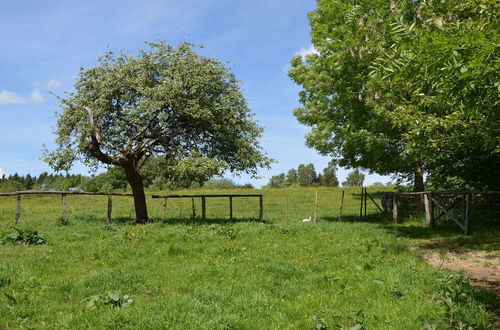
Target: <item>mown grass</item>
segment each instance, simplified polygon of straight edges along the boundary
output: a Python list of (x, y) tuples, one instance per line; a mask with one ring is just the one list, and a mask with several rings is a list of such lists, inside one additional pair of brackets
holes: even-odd
[[(191, 219), (191, 200), (169, 201), (166, 221), (161, 223), (161, 201), (148, 199), (150, 214), (157, 222), (141, 226), (133, 225), (133, 208), (130, 198), (114, 198), (113, 224), (106, 224), (106, 197), (69, 197), (69, 225), (59, 225), (60, 201), (56, 196), (23, 196), (23, 213), (19, 227), (36, 229), (48, 240), (46, 245), (29, 246), (7, 243), (0, 245), (0, 328), (123, 328), (146, 329), (168, 328), (185, 329), (266, 329), (281, 328), (308, 329), (361, 327), (367, 329), (420, 329), (424, 327), (442, 329), (470, 326), (477, 329), (493, 328), (492, 315), (487, 310), (495, 307), (491, 296), (472, 288), (460, 276), (430, 268), (415, 249), (411, 233), (429, 231), (416, 220), (393, 226), (388, 219), (377, 215), (375, 206), (369, 204), (367, 221), (359, 221), (359, 188), (346, 191), (342, 221), (338, 221), (341, 189), (319, 189), (318, 223), (302, 223), (298, 221), (314, 213), (314, 189), (288, 189), (288, 220), (286, 216), (286, 190), (264, 190), (265, 223), (258, 223), (258, 199), (234, 199), (235, 221), (229, 222), (228, 199), (209, 199), (207, 210), (209, 220)], [(92, 296), (116, 291), (131, 298), (133, 303), (122, 307), (110, 305), (86, 306)], [(0, 236), (10, 232), (15, 210), (14, 198), (0, 199)], [(460, 233), (449, 226), (448, 231), (460, 238)], [(198, 214), (201, 206), (197, 200), (196, 205)]]

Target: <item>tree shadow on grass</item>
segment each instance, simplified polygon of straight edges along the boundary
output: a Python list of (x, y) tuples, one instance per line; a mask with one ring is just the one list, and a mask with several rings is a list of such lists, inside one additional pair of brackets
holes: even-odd
[(321, 220), (325, 221), (334, 222), (341, 222), (364, 223), (370, 223), (387, 224), (392, 223), (391, 215), (387, 214), (375, 213), (367, 214), (366, 217), (364, 215), (360, 217), (359, 215), (343, 215), (339, 218), (338, 216), (328, 217), (321, 217)]
[(154, 220), (151, 222), (157, 222), (165, 224), (174, 224), (195, 225), (199, 225), (222, 224), (245, 223), (261, 223), (268, 224), (272, 223), (266, 220), (261, 221), (255, 218), (235, 218), (231, 219), (225, 218), (209, 218), (203, 219), (198, 217), (194, 218), (179, 218), (170, 218), (163, 220), (165, 221), (159, 220)]
[[(91, 214), (89, 215), (78, 215), (69, 220), (72, 221), (76, 222), (93, 223), (100, 223), (107, 224), (109, 220), (105, 217), (98, 216)], [(132, 224), (136, 222), (136, 221), (135, 217), (118, 216), (116, 217), (112, 217), (111, 222), (111, 223), (115, 223), (124, 224), (130, 223)]]

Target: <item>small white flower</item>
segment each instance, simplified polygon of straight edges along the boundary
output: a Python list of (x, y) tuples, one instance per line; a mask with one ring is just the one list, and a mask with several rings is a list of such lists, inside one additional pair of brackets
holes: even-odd
[(124, 297), (124, 300), (128, 300), (129, 298), (128, 294), (127, 296), (126, 294)]
[(129, 304), (130, 304), (134, 301), (132, 299), (128, 299), (127, 302)]

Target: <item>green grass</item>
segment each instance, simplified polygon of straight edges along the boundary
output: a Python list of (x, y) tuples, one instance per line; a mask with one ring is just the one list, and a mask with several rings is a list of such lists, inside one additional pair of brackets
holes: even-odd
[[(59, 225), (60, 199), (54, 196), (25, 196), (20, 227), (36, 229), (46, 238), (48, 244), (31, 246), (8, 243), (0, 245), (0, 328), (123, 328), (146, 329), (168, 328), (187, 329), (260, 329), (289, 328), (296, 329), (347, 328), (358, 325), (366, 329), (420, 329), (424, 327), (443, 329), (471, 326), (477, 329), (493, 328), (492, 315), (485, 310), (495, 303), (492, 297), (469, 286), (461, 276), (433, 269), (424, 262), (420, 253), (411, 247), (429, 231), (415, 220), (396, 225), (376, 214), (375, 206), (368, 206), (368, 221), (359, 222), (359, 189), (347, 190), (342, 221), (338, 221), (341, 189), (319, 189), (319, 223), (302, 223), (298, 221), (314, 213), (314, 189), (289, 189), (288, 222), (286, 218), (286, 190), (264, 190), (265, 223), (258, 223), (258, 199), (234, 199), (235, 222), (229, 222), (228, 199), (208, 199), (208, 220), (191, 219), (191, 200), (169, 201), (167, 221), (138, 226), (133, 224), (134, 213), (131, 198), (114, 198), (113, 225), (106, 224), (106, 197), (68, 197), (70, 225)], [(10, 197), (0, 199), (0, 237), (10, 233), (15, 211), (15, 199)], [(86, 306), (92, 297), (116, 291), (131, 298), (133, 303), (120, 307), (109, 305)], [(158, 221), (161, 217), (161, 201), (148, 199), (150, 216)], [(429, 235), (449, 235), (454, 238), (464, 237), (456, 229), (444, 227)]]

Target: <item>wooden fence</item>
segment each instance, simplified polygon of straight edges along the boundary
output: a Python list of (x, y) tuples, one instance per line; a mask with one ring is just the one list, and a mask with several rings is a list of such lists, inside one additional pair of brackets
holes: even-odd
[(205, 220), (206, 218), (206, 198), (216, 198), (218, 197), (229, 198), (229, 209), (230, 219), (233, 220), (233, 198), (250, 197), (255, 197), (259, 198), (259, 221), (263, 221), (263, 194), (212, 194), (210, 195), (153, 195), (152, 198), (159, 199), (163, 199), (163, 203), (162, 222), (166, 218), (167, 206), (167, 199), (187, 198), (191, 198), (192, 202), (193, 218), (196, 215), (194, 203), (194, 198), (201, 198), (202, 212), (202, 219)]
[(16, 200), (17, 204), (16, 206), (15, 225), (19, 224), (21, 217), (22, 210), (21, 201), (23, 195), (61, 195), (61, 217), (65, 222), (67, 219), (67, 195), (80, 195), (103, 196), (108, 196), (107, 213), (107, 219), (109, 224), (112, 219), (112, 196), (122, 196), (129, 197), (133, 196), (132, 194), (118, 193), (104, 193), (82, 192), (55, 191), (19, 191), (11, 193), (0, 193), (0, 197), (16, 196)]
[[(439, 219), (446, 217), (452, 221), (468, 235), (471, 227), (470, 218), (471, 205), (475, 196), (494, 195), (500, 195), (500, 191), (425, 191), (423, 192), (406, 192), (394, 193), (393, 198), (392, 207), (393, 221), (397, 224), (400, 204), (400, 196), (411, 195), (420, 196), (424, 207), (426, 222), (429, 227), (433, 228)], [(445, 202), (443, 197), (449, 200)]]

